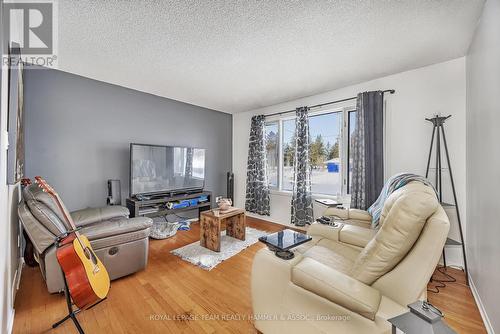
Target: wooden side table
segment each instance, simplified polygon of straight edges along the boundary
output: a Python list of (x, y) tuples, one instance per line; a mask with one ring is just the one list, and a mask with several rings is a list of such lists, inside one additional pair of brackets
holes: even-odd
[(200, 219), (200, 245), (213, 251), (220, 252), (221, 228), (221, 223), (226, 222), (226, 235), (227, 235), (240, 240), (245, 240), (246, 223), (245, 210), (235, 208), (216, 216), (212, 210), (202, 212)]

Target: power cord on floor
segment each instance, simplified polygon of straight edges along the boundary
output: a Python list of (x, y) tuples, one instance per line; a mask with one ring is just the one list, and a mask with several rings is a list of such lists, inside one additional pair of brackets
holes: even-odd
[(438, 279), (433, 275), (430, 282), (436, 283), (437, 284), (433, 288), (429, 289), (428, 287), (427, 291), (430, 292), (435, 293), (439, 293), (441, 289), (446, 287), (446, 283), (451, 283), (456, 282), (456, 278), (455, 278), (446, 272), (446, 267), (442, 266), (441, 266), (437, 268), (437, 271), (447, 278), (445, 279)]
[(422, 304), (422, 308), (427, 311), (429, 311), (442, 318), (443, 316), (444, 318), (444, 313), (434, 305), (427, 301), (423, 301)]

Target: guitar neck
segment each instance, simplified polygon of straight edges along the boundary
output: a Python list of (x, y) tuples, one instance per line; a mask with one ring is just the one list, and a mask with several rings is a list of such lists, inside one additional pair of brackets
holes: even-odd
[[(51, 199), (55, 202), (62, 214), (66, 223), (70, 226), (73, 231), (69, 233), (74, 233), (75, 237), (82, 249), (88, 254), (89, 254), (87, 258), (91, 259), (90, 258), (92, 250), (87, 247), (81, 239), (79, 234), (76, 230), (77, 228), (70, 214), (64, 205), (62, 201), (57, 193), (44, 179), (39, 176), (36, 176), (35, 179), (38, 185), (42, 190), (50, 195)], [(99, 270), (98, 266), (96, 261), (93, 261), (94, 271)]]
[(71, 215), (63, 203), (58, 194), (44, 179), (39, 176), (35, 177), (36, 182), (38, 185), (44, 192), (49, 194), (53, 201), (58, 207), (62, 214), (64, 219), (71, 228), (71, 229), (76, 230), (77, 227), (72, 218)]
[(76, 225), (73, 220), (70, 213), (69, 212), (62, 202), (58, 194), (57, 193), (54, 197), (56, 203), (63, 215), (66, 221), (70, 226), (73, 230), (76, 230)]
[(57, 193), (52, 193), (51, 195), (62, 213), (66, 221), (74, 231), (74, 235), (75, 233), (76, 239), (80, 244), (83, 249), (87, 248), (86, 247), (80, 238), (80, 235), (78, 231), (76, 231), (77, 227), (72, 218), (71, 215), (62, 202), (62, 201)]

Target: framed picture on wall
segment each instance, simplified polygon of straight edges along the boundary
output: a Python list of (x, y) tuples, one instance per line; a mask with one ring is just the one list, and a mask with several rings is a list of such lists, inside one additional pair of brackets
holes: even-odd
[(21, 180), (24, 176), (25, 163), (24, 130), (24, 101), (23, 70), (23, 64), (21, 60), (20, 45), (14, 42), (9, 49), (8, 82), (8, 124), (9, 144), (7, 154), (7, 180), (8, 184), (15, 184)]

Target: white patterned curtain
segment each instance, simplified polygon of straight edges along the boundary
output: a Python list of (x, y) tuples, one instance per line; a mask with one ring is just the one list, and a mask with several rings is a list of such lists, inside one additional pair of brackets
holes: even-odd
[(384, 183), (383, 142), (383, 91), (373, 91), (358, 94), (357, 102), (356, 123), (352, 139), (352, 170), (351, 193), (351, 200), (350, 207), (364, 210), (374, 203), (379, 195)]
[(270, 194), (266, 168), (265, 131), (265, 119), (264, 115), (257, 115), (252, 117), (250, 133), (248, 158), (247, 169), (246, 196), (245, 209), (250, 212), (256, 213), (262, 215), (270, 215)]
[(311, 181), (310, 150), (310, 139), (309, 128), (308, 107), (301, 107), (296, 110), (295, 148), (294, 173), (294, 180), (291, 207), (291, 223), (300, 226), (304, 226), (313, 222), (313, 209), (311, 191)]

